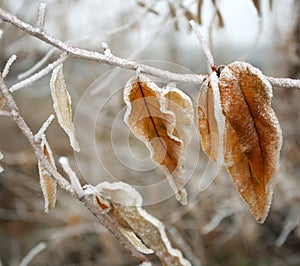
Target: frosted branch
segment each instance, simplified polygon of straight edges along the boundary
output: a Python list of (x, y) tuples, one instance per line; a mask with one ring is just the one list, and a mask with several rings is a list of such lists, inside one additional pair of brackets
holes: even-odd
[(45, 168), (57, 182), (60, 187), (69, 193), (75, 198), (83, 203), (86, 208), (97, 218), (99, 222), (107, 228), (120, 242), (130, 253), (137, 261), (141, 262), (148, 261), (146, 257), (136, 250), (136, 249), (120, 231), (115, 223), (101, 212), (101, 210), (95, 205), (93, 201), (88, 195), (86, 196), (79, 195), (76, 190), (55, 168), (44, 154), (43, 150), (39, 142), (36, 141), (34, 136), (31, 130), (20, 113), (19, 109), (15, 101), (5, 83), (1, 75), (0, 76), (0, 89), (2, 94), (6, 99), (6, 103), (12, 115), (12, 117), (23, 134), (27, 139), (35, 152), (37, 159), (42, 163)]
[(31, 262), (34, 257), (44, 250), (47, 246), (44, 242), (41, 242), (32, 249), (31, 249), (29, 253), (24, 257), (19, 266), (26, 266)]
[(76, 174), (71, 168), (69, 164), (68, 158), (66, 157), (60, 157), (59, 159), (59, 163), (60, 163), (63, 169), (68, 176), (72, 185), (77, 192), (78, 196), (80, 196), (80, 198), (83, 194), (83, 189), (78, 178)]
[[(13, 25), (25, 32), (39, 39), (60, 50), (66, 52), (70, 56), (78, 57), (84, 59), (112, 65), (133, 70), (140, 68), (140, 72), (146, 74), (166, 79), (170, 81), (192, 83), (197, 84), (201, 84), (208, 75), (190, 74), (180, 74), (142, 64), (112, 55), (107, 56), (107, 55), (94, 51), (78, 48), (60, 40), (46, 33), (45, 31), (41, 32), (39, 28), (35, 27), (30, 24), (24, 22), (13, 15), (0, 8), (0, 18), (4, 21)], [(277, 78), (267, 77), (273, 86), (285, 88), (300, 89), (300, 79), (293, 79)], [(10, 91), (14, 91), (25, 86), (22, 84), (18, 83), (13, 86)], [(27, 87), (31, 82), (25, 84)], [(212, 62), (214, 60), (208, 59)]]
[(7, 78), (6, 77), (8, 74), (10, 70), (10, 68), (13, 63), (17, 58), (17, 56), (16, 55), (12, 55), (8, 60), (3, 70), (2, 74), (1, 74), (3, 78)]
[(38, 132), (34, 137), (37, 142), (42, 139), (42, 137), (45, 133), (45, 132), (52, 121), (55, 117), (53, 114), (51, 114), (44, 123)]
[(17, 77), (17, 79), (21, 80), (28, 77), (33, 74), (41, 67), (44, 65), (54, 52), (55, 50), (55, 48), (51, 48), (42, 59), (29, 69), (28, 70), (24, 72), (19, 74)]
[(206, 58), (208, 62), (208, 63), (212, 69), (213, 70), (217, 70), (212, 67), (216, 68), (215, 65), (213, 57), (211, 52), (200, 30), (195, 22), (196, 21), (190, 20), (190, 25), (191, 25), (194, 32), (201, 45)]
[(28, 78), (22, 81), (11, 86), (9, 90), (10, 92), (14, 92), (18, 90), (26, 87), (30, 85), (41, 78), (46, 75), (63, 62), (67, 59), (67, 55), (64, 53), (55, 61), (40, 71), (34, 74)]

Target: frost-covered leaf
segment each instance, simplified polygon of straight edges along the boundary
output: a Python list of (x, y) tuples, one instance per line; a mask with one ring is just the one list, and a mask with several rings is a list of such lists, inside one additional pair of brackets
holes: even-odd
[(71, 146), (77, 153), (80, 149), (78, 142), (75, 135), (75, 131), (72, 120), (71, 98), (67, 90), (63, 74), (63, 69), (62, 71), (63, 65), (61, 64), (53, 70), (50, 82), (51, 94), (53, 101), (53, 106), (58, 119), (59, 124), (67, 134), (69, 138)]
[[(4, 159), (3, 158), (3, 155), (0, 150), (0, 160)], [(4, 171), (4, 169), (0, 164), (0, 173)]]
[(193, 120), (193, 111), (190, 98), (180, 90), (171, 86), (168, 87), (164, 90), (160, 89), (157, 85), (143, 77), (139, 76), (130, 80), (127, 84), (124, 91), (124, 100), (127, 105), (127, 111), (124, 119), (136, 137), (143, 141), (151, 152), (151, 159), (158, 164), (167, 177), (172, 188), (175, 191), (177, 199), (186, 204), (186, 193), (183, 187), (185, 183), (185, 179), (182, 172), (182, 165), (184, 161), (183, 155), (184, 147), (188, 144), (190, 137), (186, 127), (191, 124)]
[(220, 93), (224, 116), (226, 117), (225, 143), (224, 154), (225, 165), (228, 171), (231, 175), (240, 194), (249, 205), (252, 213), (258, 222), (264, 222), (269, 210), (272, 194), (271, 186), (269, 181), (278, 167), (279, 163), (279, 157), (282, 141), (282, 135), (280, 125), (275, 113), (271, 106), (272, 88), (270, 84), (261, 72), (261, 71), (248, 64), (240, 62), (234, 62), (223, 69), (220, 75), (219, 82)]
[(164, 266), (165, 265), (170, 265), (174, 266), (179, 265), (191, 265), (189, 261), (185, 259), (180, 251), (172, 247), (166, 234), (163, 223), (151, 215), (145, 210), (142, 207), (143, 201), (141, 196), (134, 188), (127, 184), (122, 182), (117, 182), (113, 183), (103, 182), (96, 186), (97, 197), (101, 197), (110, 202), (111, 206), (111, 209), (108, 213), (112, 219), (116, 220), (119, 224), (121, 226), (126, 229), (126, 233), (131, 232), (139, 238), (149, 251), (153, 250)]
[(223, 140), (225, 119), (222, 113), (222, 109), (220, 101), (220, 94), (218, 84), (218, 79), (217, 75), (214, 71), (207, 80), (206, 78), (201, 87), (198, 102), (198, 128), (201, 138), (202, 147), (207, 156), (217, 162), (221, 164), (223, 163)]
[[(55, 207), (56, 199), (56, 188), (57, 184), (55, 179), (51, 177), (50, 173), (48, 172), (40, 160), (38, 160), (38, 166), (40, 179), (40, 183), (45, 202), (45, 212), (47, 212), (53, 208)], [(56, 168), (55, 163), (52, 152), (48, 143), (45, 137), (43, 137), (41, 142), (41, 146), (46, 157), (53, 166), (55, 168)]]
[[(278, 166), (282, 138), (279, 122), (271, 106), (272, 88), (270, 84), (260, 71), (247, 63), (239, 62), (235, 62), (221, 69), (218, 78), (216, 74), (212, 74), (209, 79), (205, 82), (200, 93), (198, 111), (198, 125), (202, 142), (203, 149), (210, 158), (216, 161), (220, 158), (222, 153), (225, 167), (233, 179), (239, 193), (249, 206), (252, 213), (258, 222), (264, 222), (269, 210), (272, 194), (270, 180)], [(221, 109), (216, 112), (218, 107), (221, 102)], [(221, 128), (225, 118), (225, 127)], [(218, 88), (219, 92), (214, 94)], [(219, 144), (219, 150), (216, 149)], [(223, 131), (223, 136), (220, 135)]]

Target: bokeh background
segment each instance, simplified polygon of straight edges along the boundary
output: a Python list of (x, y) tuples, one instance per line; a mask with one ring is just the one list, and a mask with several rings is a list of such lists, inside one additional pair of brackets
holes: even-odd
[[(122, 96), (122, 90), (128, 79), (135, 74), (131, 71), (80, 59), (70, 58), (64, 64), (64, 74), (72, 100), (75, 127), (81, 147), (80, 154), (74, 154), (62, 129), (55, 120), (47, 131), (47, 138), (57, 160), (60, 156), (67, 156), (82, 182), (95, 185), (104, 180), (126, 182), (138, 188), (144, 197), (147, 210), (165, 223), (173, 246), (179, 247), (194, 265), (300, 265), (300, 122), (300, 91), (274, 88), (273, 106), (281, 123), (284, 141), (281, 154), (280, 169), (274, 177), (274, 196), (269, 216), (263, 225), (257, 224), (242, 201), (226, 171), (222, 168), (213, 183), (207, 190), (199, 192), (199, 183), (207, 166), (208, 160), (201, 150), (196, 126), (191, 127), (192, 139), (188, 148), (185, 168), (188, 179), (189, 205), (184, 207), (176, 201), (168, 187), (162, 184), (163, 175), (149, 159), (149, 153), (143, 144), (132, 135), (123, 121), (125, 106)], [(83, 0), (72, 1), (48, 0), (45, 29), (50, 34), (75, 46), (93, 50), (102, 51), (101, 43), (106, 41), (115, 55), (180, 73), (208, 73), (207, 63), (198, 42), (189, 25), (188, 21), (192, 18), (200, 22), (215, 59), (216, 65), (227, 64), (237, 60), (246, 61), (260, 68), (267, 76), (300, 78), (300, 3), (296, 0), (260, 0), (260, 10), (255, 8), (253, 1), (220, 0), (216, 1), (204, 0), (199, 10), (200, 1), (163, 0), (159, 1)], [(2, 265), (18, 265), (29, 251), (41, 241), (47, 244), (46, 249), (34, 258), (28, 265), (137, 265), (134, 261), (114, 238), (81, 204), (58, 188), (57, 207), (49, 213), (45, 214), (36, 161), (33, 151), (13, 121), (7, 117), (0, 117), (0, 149), (4, 156), (0, 163), (6, 170), (0, 174), (0, 257)], [(1, 69), (13, 53), (18, 57), (7, 78), (8, 86), (18, 82), (24, 73), (48, 54), (44, 67), (59, 56), (59, 51), (8, 24), (1, 22), (0, 55)], [(30, 86), (14, 93), (22, 114), (35, 133), (53, 111), (49, 85), (50, 74)], [(39, 1), (21, 0), (15, 1), (1, 0), (0, 7), (29, 23), (36, 25)], [(178, 87), (190, 95), (196, 108), (199, 86), (178, 82)], [(168, 84), (167, 80), (152, 78), (160, 86)], [(160, 265), (153, 256), (154, 264)]]

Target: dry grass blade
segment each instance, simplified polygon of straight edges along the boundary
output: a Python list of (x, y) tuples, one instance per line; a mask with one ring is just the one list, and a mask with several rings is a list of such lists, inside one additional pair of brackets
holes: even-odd
[[(261, 16), (261, 5), (260, 0), (252, 0), (252, 2), (257, 11), (258, 15)], [(272, 4), (272, 0), (270, 0), (270, 7)]]
[(202, 24), (202, 13), (201, 15), (202, 11), (202, 8), (203, 0), (198, 0), (197, 11), (197, 20), (198, 24)]

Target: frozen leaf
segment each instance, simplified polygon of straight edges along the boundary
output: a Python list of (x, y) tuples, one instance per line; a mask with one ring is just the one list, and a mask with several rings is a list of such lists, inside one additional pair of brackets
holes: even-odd
[[(0, 150), (0, 160), (4, 159), (3, 158), (3, 155)], [(0, 164), (0, 173), (4, 171), (4, 169)]]
[[(270, 184), (270, 180), (278, 166), (282, 139), (280, 126), (277, 118), (271, 106), (272, 88), (270, 84), (260, 71), (247, 63), (235, 62), (218, 71), (219, 78), (216, 73), (211, 74), (210, 78), (206, 80), (202, 87), (199, 98), (198, 115), (198, 126), (200, 133), (203, 148), (207, 155), (215, 161), (220, 159), (233, 179), (238, 191), (242, 197), (250, 207), (251, 212), (258, 222), (264, 222), (270, 206), (272, 194), (272, 190)], [(221, 109), (219, 109), (219, 103), (221, 103)], [(225, 118), (225, 128), (223, 122)], [(216, 93), (218, 87), (219, 93)]]
[(64, 78), (62, 69), (63, 65), (61, 64), (53, 70), (50, 82), (51, 94), (53, 101), (53, 106), (58, 119), (59, 124), (67, 134), (69, 138), (71, 146), (77, 153), (80, 149), (78, 142), (75, 135), (75, 131), (72, 121), (71, 98), (67, 90)]
[[(51, 177), (50, 173), (48, 172), (40, 160), (39, 159), (38, 164), (38, 165), (40, 180), (41, 187), (45, 202), (45, 212), (47, 212), (53, 208), (55, 207), (56, 199), (56, 188), (57, 184), (55, 179)], [(41, 142), (41, 146), (43, 150), (45, 156), (53, 166), (55, 168), (56, 168), (54, 159), (49, 145), (45, 137), (43, 137)]]
[(126, 233), (131, 232), (142, 241), (149, 251), (153, 250), (164, 266), (165, 265), (191, 265), (190, 262), (185, 259), (180, 251), (172, 247), (166, 234), (163, 223), (151, 215), (145, 210), (142, 207), (143, 201), (141, 196), (134, 188), (127, 184), (122, 182), (117, 182), (113, 183), (103, 182), (96, 186), (97, 195), (109, 201), (111, 205), (111, 209), (108, 214), (110, 217), (118, 222), (120, 226), (126, 229)]
[(210, 76), (210, 78), (205, 80), (200, 90), (199, 98), (198, 103), (198, 128), (201, 138), (202, 147), (207, 156), (217, 162), (221, 164), (223, 163), (223, 140), (225, 119), (222, 113), (222, 109), (220, 101), (220, 94), (218, 84), (218, 79), (217, 75), (214, 71)]
[(234, 62), (223, 69), (220, 75), (219, 84), (222, 108), (226, 120), (224, 158), (226, 168), (231, 175), (239, 192), (243, 198), (249, 205), (252, 213), (258, 222), (264, 222), (269, 210), (272, 194), (272, 190), (269, 181), (278, 167), (279, 161), (279, 157), (282, 141), (282, 135), (280, 125), (275, 113), (271, 106), (272, 88), (270, 84), (260, 71), (249, 64), (238, 62)]
[(177, 199), (186, 204), (186, 193), (183, 187), (185, 182), (182, 171), (182, 165), (184, 160), (183, 155), (184, 147), (187, 145), (190, 138), (186, 127), (192, 123), (193, 119), (193, 113), (191, 101), (188, 96), (176, 88), (168, 86), (166, 90), (162, 90), (153, 83), (140, 76), (136, 78), (132, 78), (127, 84), (124, 91), (124, 100), (127, 105), (127, 111), (124, 119), (136, 137), (143, 141), (151, 152), (151, 159), (158, 164), (167, 177), (172, 188), (175, 191)]

